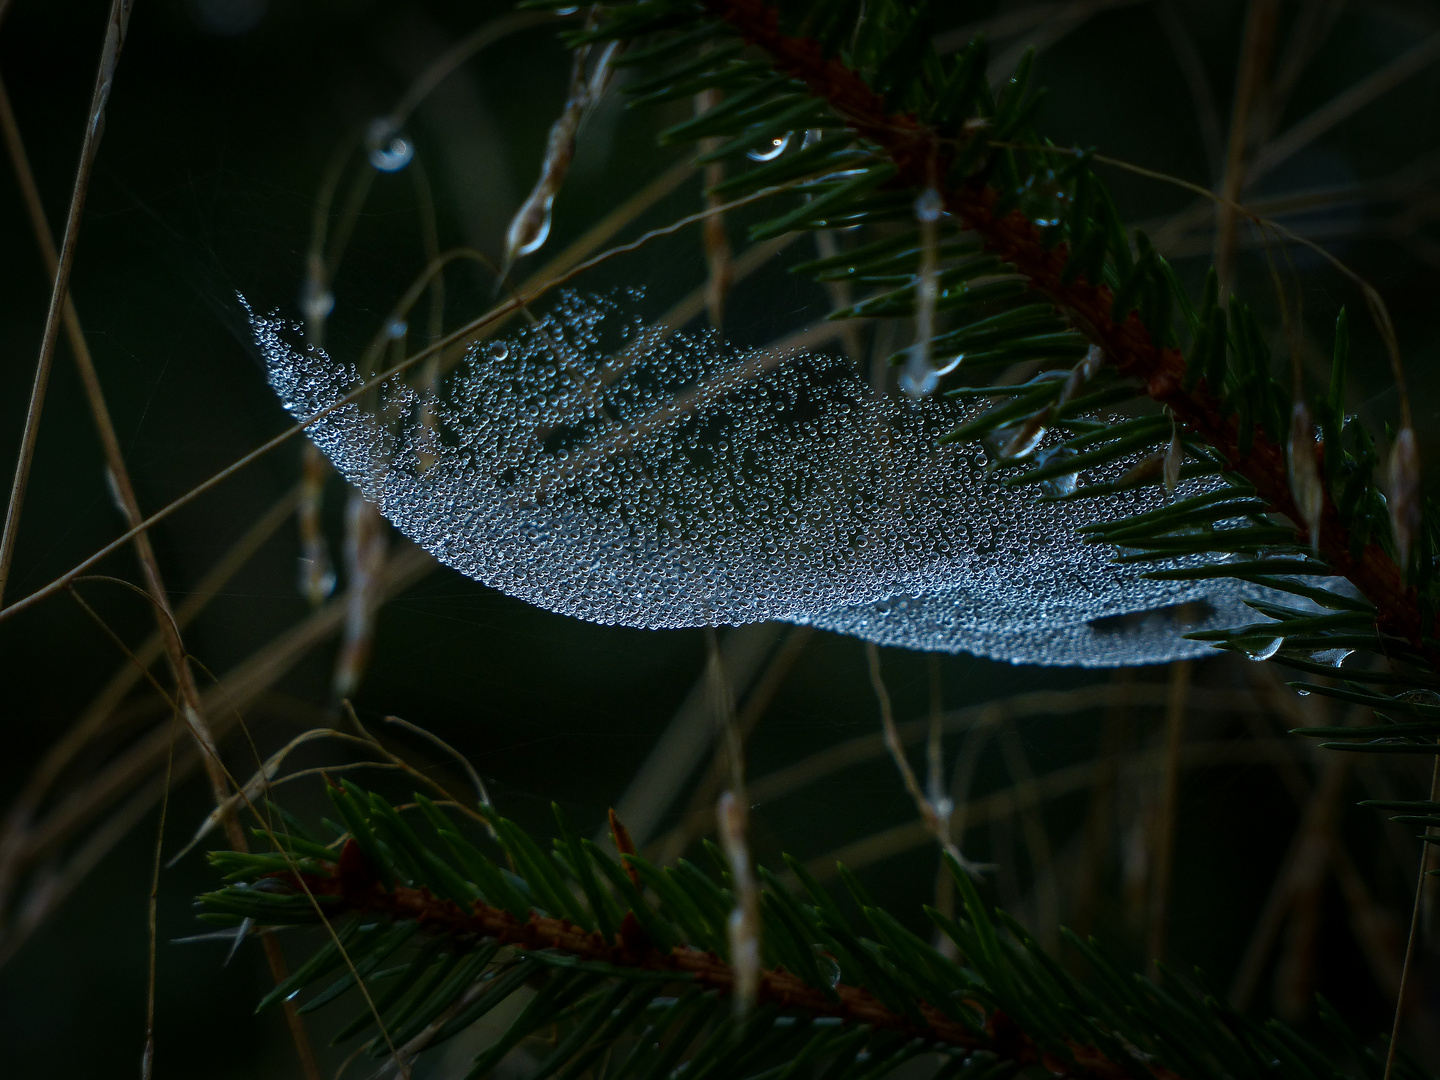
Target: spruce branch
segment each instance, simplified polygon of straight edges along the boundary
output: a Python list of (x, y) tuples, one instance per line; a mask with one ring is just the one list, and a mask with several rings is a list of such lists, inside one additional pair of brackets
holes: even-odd
[[(1119, 973), (1095, 944), (1071, 938), (1098, 978), (1085, 986), (1054, 962), (1012, 918), (985, 905), (956, 860), (946, 861), (965, 910), (956, 920), (927, 907), (930, 920), (958, 946), (960, 961), (947, 958), (877, 905), (845, 870), (840, 873), (863, 918), (859, 928), (794, 860), (788, 862), (804, 891), (798, 894), (762, 868), (763, 961), (752, 1011), (740, 1016), (723, 1004), (737, 991), (738, 974), (727, 955), (726, 916), (734, 900), (728, 889), (685, 861), (663, 869), (632, 853), (617, 860), (575, 834), (556, 811), (561, 834), (548, 851), (515, 824), (485, 808), (501, 850), (491, 853), (462, 833), (464, 826), (421, 795), (406, 809), (346, 782), (327, 789), (346, 831), (325, 844), (287, 815), (291, 833), (269, 833), (270, 853), (215, 852), (210, 857), (228, 884), (200, 898), (204, 920), (221, 925), (299, 926), (325, 922), (330, 939), (262, 1002), (262, 1007), (316, 988), (301, 1013), (327, 1004), (360, 987), (368, 1008), (339, 1038), (378, 1028), (367, 1049), (376, 1057), (402, 1046), (402, 1063), (480, 1018), (528, 982), (535, 994), (506, 1031), (477, 1057), (466, 1078), (479, 1080), (525, 1037), (547, 1035), (553, 1048), (533, 1075), (626, 1077), (640, 1054), (644, 1076), (776, 1077), (825, 1061), (824, 1075), (881, 1077), (920, 1054), (940, 1056), (932, 1080), (983, 1076), (1002, 1080), (1029, 1066), (1081, 1080), (1341, 1080), (1340, 1066), (1281, 1025), (1250, 1022), (1161, 969), (1161, 985)], [(1370, 1080), (1380, 1072), (1382, 1056), (1343, 1031)], [(1415, 1080), (1423, 1075), (1402, 1059), (1399, 1070)], [(725, 857), (711, 849), (725, 879)]]
[[(940, 181), (939, 190), (947, 210), (981, 238), (985, 248), (1024, 275), (1032, 288), (1052, 301), (1090, 341), (1104, 349), (1123, 376), (1138, 379), (1145, 393), (1218, 453), (1226, 468), (1247, 480), (1273, 510), (1291, 520), (1301, 541), (1312, 540), (1291, 488), (1286, 448), (1261, 430), (1242, 438), (1242, 418), (1228, 409), (1203, 375), (1187, 390), (1185, 358), (1175, 346), (1160, 345), (1135, 309), (1115, 318), (1115, 293), (1109, 285), (1092, 281), (1085, 270), (1071, 274), (1071, 253), (1066, 242), (1047, 247), (1041, 228), (1018, 207), (1003, 209), (1001, 195), (980, 173), (960, 183)], [(768, 55), (777, 71), (804, 83), (813, 95), (823, 98), (855, 133), (879, 147), (895, 166), (894, 186), (925, 189), (935, 177), (948, 177), (961, 147), (907, 113), (894, 113), (861, 74), (812, 39), (782, 33), (779, 10), (762, 0), (703, 0), (706, 9)], [(1434, 619), (1423, 617), (1415, 587), (1407, 584), (1393, 558), (1375, 541), (1356, 546), (1350, 528), (1326, 490), (1319, 521), (1318, 553), (1336, 572), (1351, 581), (1375, 606), (1378, 629), (1407, 641), (1434, 663), (1440, 654), (1423, 640), (1436, 634)], [(1324, 445), (1315, 449), (1323, 469)]]

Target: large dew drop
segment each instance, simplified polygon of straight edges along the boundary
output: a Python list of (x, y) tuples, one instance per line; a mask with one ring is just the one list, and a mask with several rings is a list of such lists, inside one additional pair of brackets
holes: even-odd
[[(1183, 631), (1248, 621), (1233, 585), (1142, 580), (1143, 568), (1113, 564), (1114, 549), (1081, 543), (1074, 527), (1097, 517), (1151, 510), (1166, 497), (1157, 487), (1092, 503), (1045, 503), (1035, 489), (1006, 489), (986, 469), (983, 449), (936, 443), (966, 413), (947, 401), (877, 397), (843, 359), (806, 353), (739, 350), (708, 334), (671, 336), (623, 316), (613, 303), (568, 296), (551, 316), (508, 340), (475, 347), (435, 393), (391, 383), (370, 410), (348, 403), (309, 425), (308, 433), (337, 466), (404, 534), (456, 570), (543, 608), (602, 623), (654, 628), (785, 620), (816, 625), (890, 645), (983, 655), (1017, 662), (1106, 667), (1202, 654), (1209, 647), (1181, 639)], [(277, 318), (256, 317), (253, 326), (269, 361), (270, 381), (291, 414), (302, 421), (331, 406), (360, 382), (356, 370), (296, 341), (300, 332)], [(1101, 482), (1110, 474), (1090, 470), (1081, 481)]]

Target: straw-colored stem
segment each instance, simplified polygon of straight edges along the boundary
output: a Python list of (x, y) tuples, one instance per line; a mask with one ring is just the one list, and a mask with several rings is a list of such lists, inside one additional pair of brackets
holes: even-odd
[[(1436, 846), (1427, 840), (1433, 833), (1433, 828), (1427, 825), (1422, 841), (1419, 871), (1393, 1023), (1387, 1053), (1383, 1080), (1391, 1080), (1398, 1050), (1399, 1038), (1406, 1007), (1409, 978), (1417, 948), (1426, 886), (1430, 871), (1431, 858)], [(1437, 755), (1432, 771), (1429, 798), (1431, 802), (1440, 801), (1440, 755)]]
[[(78, 241), (79, 229), (103, 126), (105, 112), (134, 0), (112, 0), (79, 160), (56, 265), (52, 273), (51, 293), (15, 470), (4, 522), (0, 529), (0, 601), (4, 595), (12, 561), (56, 345)], [(7, 131), (15, 127), (6, 101)]]
[(1184, 733), (1184, 724), (1192, 666), (1191, 661), (1179, 661), (1171, 666), (1165, 722), (1166, 737), (1159, 812), (1156, 829), (1154, 870), (1147, 951), (1151, 961), (1162, 962), (1165, 958), (1165, 944), (1169, 915), (1169, 907), (1180, 779), (1179, 762)]

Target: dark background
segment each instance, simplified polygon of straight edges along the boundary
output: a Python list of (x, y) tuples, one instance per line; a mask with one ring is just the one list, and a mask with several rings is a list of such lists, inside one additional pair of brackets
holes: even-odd
[[(158, 508), (285, 427), (235, 295), (294, 317), (318, 183), (339, 139), (384, 112), (424, 66), (505, 4), (223, 0), (139, 0), (119, 70), (71, 285), (144, 509)], [(702, 631), (644, 632), (588, 625), (534, 609), (440, 569), (384, 607), (356, 711), (370, 723), (391, 712), (445, 736), (478, 767), (503, 812), (543, 829), (552, 798), (584, 829), (597, 827), (705, 667)], [(5, 883), (3, 934), (25, 925), (25, 897), (47, 916), (0, 969), (0, 1075), (125, 1076), (138, 1067), (143, 1037), (148, 946), (145, 917), (158, 814), (151, 809), (52, 907), (32, 877)], [(1387, 297), (1403, 344), (1423, 441), (1434, 437), (1437, 247), (1431, 238), (1440, 70), (1430, 66), (1326, 133), (1246, 193), (1255, 200), (1323, 191), (1286, 222), (1352, 262)], [(1159, 4), (1049, 4), (1049, 19), (1024, 24), (1022, 5), (965, 2), (947, 17), (961, 31), (990, 20), (999, 55), (1029, 36), (1043, 44), (1039, 79), (1052, 88), (1039, 130), (1207, 185), (1215, 181), (1202, 126)], [(1295, 741), (1187, 770), (1180, 797), (1167, 953), (1229, 985), (1298, 823), (1295, 787), (1321, 768), (1312, 749)], [(466, 64), (422, 104), (408, 128), (438, 208), (442, 244), (469, 243), (498, 258), (507, 221), (533, 181), (570, 69), (550, 26), (518, 32)], [(279, 1013), (251, 1014), (270, 977), (253, 943), (223, 967), (225, 945), (167, 943), (197, 931), (190, 899), (216, 880), (197, 854), (161, 874), (157, 998), (157, 1076), (298, 1076)], [(1056, 850), (1061, 918), (1102, 930), (1136, 966), (1143, 960), (1145, 901), (1125, 885), (1158, 783), (1152, 772), (1119, 780), (1098, 849), (1079, 840), (1096, 801), (1085, 791), (1046, 803), (1040, 817), (967, 833), (966, 853), (997, 864), (993, 895), (1035, 921), (1035, 820)], [(0, 32), (0, 63), (55, 230), (63, 222), (107, 6), (97, 0), (17, 0)], [(0, 794), (6, 801), (124, 658), (92, 621), (63, 595), (0, 625)], [(72, 363), (59, 346), (7, 602), (38, 588), (122, 531)], [(877, 727), (877, 710), (858, 641), (816, 634), (778, 690), (748, 750), (755, 778)], [(413, 167), (378, 178), (337, 281), (330, 345), (338, 355), (359, 349), (422, 262)], [(756, 851), (773, 865), (782, 847), (809, 859), (915, 817), (890, 762), (874, 758), (756, 810)], [(10, 477), (50, 287), (8, 167), (0, 172), (0, 473)], [(295, 585), (296, 531), (288, 524), (269, 539), (185, 634), (189, 651), (222, 675), (309, 612)], [(612, 101), (588, 121), (545, 253), (561, 247), (680, 156), (653, 148), (654, 131), (684, 112), (626, 112)], [(167, 521), (153, 537), (176, 600), (296, 480), (301, 446), (292, 441)], [(1309, 59), (1275, 122), (1281, 131), (1440, 28), (1432, 4), (1350, 4)], [(1301, 251), (1288, 268), (1304, 286), (1307, 359), (1320, 372), (1336, 307), (1349, 303), (1356, 341), (1354, 406), (1381, 420), (1394, 414), (1389, 375), (1353, 288)], [(1163, 742), (1163, 709), (1134, 707), (1025, 719), (1015, 727), (1035, 774), (1100, 757), (1104, 731), (1140, 751)], [(1346, 786), (1341, 830), (1378, 907), (1406, 918), (1417, 848), (1350, 804), (1386, 784), (1414, 798), (1421, 782), (1399, 768)], [(1389, 1025), (1390, 1005), (1350, 927), (1354, 915), (1331, 879), (1320, 897), (1315, 983), (1369, 1033)], [(1275, 696), (1276, 673), (1223, 657), (1198, 665), (1195, 685), (1252, 699), (1251, 707), (1191, 715), (1190, 740), (1275, 741), (1304, 705)], [(261, 752), (336, 716), (328, 695), (334, 642), (304, 653), (244, 714)], [(1110, 674), (1018, 667), (963, 656), (941, 658), (937, 675), (945, 708), (1110, 680)], [(783, 274), (783, 258), (737, 287), (725, 330), (757, 342), (822, 313), (826, 297)], [(692, 231), (606, 266), (585, 287), (645, 286), (645, 309), (660, 311), (704, 278), (699, 241)], [(1199, 0), (1174, 7), (1209, 82), (1224, 136), (1244, 5)], [(915, 926), (934, 885), (934, 849), (918, 845), (871, 863), (861, 876)], [(56, 802), (162, 718), (142, 685), (63, 780)], [(1119, 173), (1112, 185), (1126, 220), (1161, 225), (1194, 196)], [(887, 651), (885, 672), (901, 720), (925, 715), (933, 681), (925, 656)], [(124, 640), (135, 644), (153, 628), (145, 602), (111, 583), (85, 582), (80, 590)], [(170, 798), (164, 851), (175, 852), (210, 808), (208, 788), (192, 773)], [(455, 326), (489, 304), (489, 277), (463, 269), (450, 278), (445, 322)], [(995, 744), (979, 754), (973, 791), (983, 794), (1023, 782)], [(1180, 271), (1198, 281), (1210, 243), (1208, 217), (1171, 247)], [(1264, 257), (1247, 249), (1237, 288), (1273, 315)], [(664, 223), (700, 205), (693, 178), (628, 230)], [(64, 864), (89, 834), (82, 831), (26, 870), (32, 876)], [(1417, 981), (1418, 1016), (1436, 1007), (1432, 946)], [(338, 557), (344, 495), (332, 477), (325, 510)], [(254, 752), (235, 737), (225, 747), (237, 775), (254, 769)], [(456, 772), (413, 740), (404, 748), (449, 783)], [(106, 562), (103, 573), (139, 580), (129, 551)], [(1078, 868), (1088, 850), (1099, 885), (1083, 896)], [(315, 810), (317, 788), (294, 787), (290, 804)], [(297, 763), (343, 761), (341, 750), (315, 749)], [(1164, 668), (1123, 675), (1138, 684), (1166, 681)], [(1268, 973), (1252, 1008), (1274, 1008)], [(346, 1017), (320, 1013), (317, 1041)], [(1293, 32), (1300, 9), (1286, 6), (1281, 26)], [(325, 1050), (328, 1076), (344, 1054)]]

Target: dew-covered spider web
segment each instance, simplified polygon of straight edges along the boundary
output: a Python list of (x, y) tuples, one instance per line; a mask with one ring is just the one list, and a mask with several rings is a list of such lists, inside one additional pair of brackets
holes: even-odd
[[(1232, 583), (1147, 581), (1140, 567), (1114, 564), (1115, 549), (1082, 543), (1076, 529), (1083, 522), (1153, 509), (1167, 498), (1158, 486), (1076, 503), (1047, 501), (1033, 488), (1007, 488), (987, 469), (984, 449), (936, 441), (974, 408), (936, 399), (913, 401), (877, 395), (841, 357), (795, 351), (741, 350), (708, 333), (672, 335), (626, 315), (616, 301), (568, 295), (548, 317), (506, 339), (479, 344), (431, 390), (396, 381), (309, 424), (307, 432), (343, 474), (406, 536), (459, 572), (543, 608), (603, 624), (659, 629), (781, 620), (810, 624), (890, 645), (975, 654), (1022, 663), (1106, 666), (1162, 661), (1204, 653), (1208, 646), (1179, 637), (1187, 630), (1251, 622)], [(294, 418), (308, 420), (360, 385), (360, 372), (303, 343), (299, 329), (275, 317), (254, 317), (253, 326), (268, 360), (270, 382)], [(1081, 485), (1112, 479), (1123, 465), (1081, 474)]]

